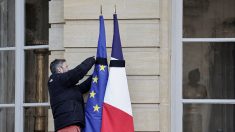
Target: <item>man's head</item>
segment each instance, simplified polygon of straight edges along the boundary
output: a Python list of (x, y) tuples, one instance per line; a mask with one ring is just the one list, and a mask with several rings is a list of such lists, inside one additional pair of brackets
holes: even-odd
[(198, 83), (200, 80), (200, 72), (198, 68), (196, 69), (195, 69), (189, 72), (188, 77), (190, 82), (193, 83)]
[(68, 70), (68, 65), (66, 64), (66, 60), (64, 59), (55, 59), (55, 60), (51, 62), (50, 67), (50, 68), (52, 74), (59, 73), (64, 73), (68, 71), (69, 69)]

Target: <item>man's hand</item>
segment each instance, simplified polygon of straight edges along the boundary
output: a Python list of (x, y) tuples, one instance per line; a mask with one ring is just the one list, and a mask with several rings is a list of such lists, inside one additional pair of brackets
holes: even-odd
[(84, 61), (88, 61), (88, 60), (92, 62), (93, 63), (95, 63), (96, 59), (95, 60), (95, 56), (93, 56), (88, 58)]

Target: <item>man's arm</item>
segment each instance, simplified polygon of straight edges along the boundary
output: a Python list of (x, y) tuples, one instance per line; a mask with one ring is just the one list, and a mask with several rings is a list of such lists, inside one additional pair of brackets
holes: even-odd
[(89, 76), (89, 78), (87, 78), (84, 82), (79, 85), (76, 86), (76, 89), (77, 87), (79, 91), (83, 94), (89, 91), (91, 87), (92, 77), (93, 76)]
[(69, 72), (64, 73), (63, 72), (60, 76), (61, 81), (64, 81), (62, 82), (67, 84), (65, 85), (76, 85), (74, 84), (78, 83), (78, 81), (82, 79), (92, 67), (95, 63), (95, 59), (94, 57), (90, 57), (85, 60), (79, 65), (73, 69), (68, 71)]

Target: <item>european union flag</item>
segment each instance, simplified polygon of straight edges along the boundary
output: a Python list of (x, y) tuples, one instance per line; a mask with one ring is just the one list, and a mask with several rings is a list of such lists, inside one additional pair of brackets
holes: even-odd
[(102, 119), (102, 109), (103, 105), (104, 97), (105, 92), (108, 78), (108, 66), (107, 61), (106, 42), (105, 32), (104, 21), (102, 14), (99, 18), (100, 24), (100, 29), (97, 52), (95, 68), (93, 75), (91, 87), (88, 97), (88, 99), (86, 107), (85, 118), (86, 122), (86, 126), (84, 129), (85, 132), (100, 132)]

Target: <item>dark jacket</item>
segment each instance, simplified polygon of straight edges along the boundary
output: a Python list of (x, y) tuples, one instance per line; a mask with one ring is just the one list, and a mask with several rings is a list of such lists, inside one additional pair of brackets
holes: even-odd
[(76, 85), (80, 79), (81, 80), (84, 77), (94, 64), (95, 60), (92, 56), (84, 61), (79, 65), (73, 69), (65, 73), (60, 73), (52, 74), (49, 79), (48, 83), (48, 87), (50, 96), (50, 102), (52, 110), (54, 121), (55, 130), (58, 131), (58, 130), (67, 126), (73, 125), (77, 125), (82, 127), (86, 126), (85, 125), (84, 102), (82, 94), (89, 91), (92, 79), (92, 77), (91, 76), (81, 84), (80, 85)]

